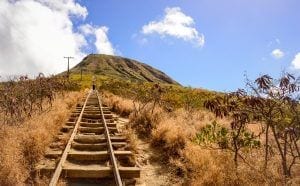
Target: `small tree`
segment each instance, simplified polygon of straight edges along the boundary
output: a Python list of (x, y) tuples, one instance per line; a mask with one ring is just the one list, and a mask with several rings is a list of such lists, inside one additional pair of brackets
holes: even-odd
[(259, 135), (263, 133), (265, 134), (265, 170), (267, 167), (270, 144), (270, 135), (271, 133), (274, 140), (278, 151), (281, 158), (281, 162), (283, 173), (286, 177), (291, 177), (291, 170), (293, 166), (300, 157), (299, 150), (300, 127), (299, 108), (299, 80), (290, 74), (284, 74), (280, 79), (276, 80), (267, 75), (264, 75), (258, 78), (253, 82), (247, 80), (247, 85), (248, 91), (242, 90), (220, 96), (206, 102), (204, 106), (214, 112), (217, 117), (221, 117), (226, 116), (232, 118), (233, 121), (231, 125), (233, 132), (233, 138), (235, 153), (235, 161), (236, 163), (238, 154), (240, 137), (241, 133), (250, 121), (260, 121), (263, 129)]
[(132, 90), (134, 97), (133, 101), (134, 109), (135, 110), (134, 113), (137, 114), (144, 111), (148, 108), (152, 115), (157, 105), (160, 105), (161, 101), (161, 97), (163, 93), (163, 89), (162, 88), (159, 84), (155, 84), (148, 86), (146, 85), (148, 84), (144, 84), (137, 87), (133, 90)]
[[(219, 134), (222, 134), (224, 136), (220, 136), (222, 140), (222, 146), (233, 151), (234, 155), (234, 161), (237, 168), (238, 164), (238, 157), (242, 157), (240, 150), (245, 147), (251, 147), (260, 145), (259, 141), (256, 140), (257, 136), (256, 136), (245, 128), (250, 121), (251, 116), (243, 105), (242, 103), (244, 91), (240, 90), (230, 94), (226, 94), (222, 96), (217, 96), (216, 98), (209, 100), (204, 103), (204, 106), (213, 112), (216, 116), (221, 118), (224, 117), (230, 117), (232, 120), (230, 127), (230, 130), (223, 128), (220, 129)], [(224, 144), (224, 141), (226, 141), (229, 143)]]
[(274, 79), (268, 75), (264, 75), (256, 79), (254, 83), (251, 83), (248, 79), (247, 85), (250, 89), (250, 95), (247, 100), (249, 104), (249, 109), (251, 114), (255, 115), (257, 119), (263, 123), (265, 131), (264, 130), (265, 136), (265, 169), (267, 169), (267, 165), (269, 152), (269, 129), (271, 129), (271, 134), (275, 141), (277, 149), (281, 158), (283, 173), (286, 177), (291, 177), (291, 170), (296, 160), (300, 158), (299, 149), (299, 102), (299, 81), (292, 75), (287, 73), (278, 79)]

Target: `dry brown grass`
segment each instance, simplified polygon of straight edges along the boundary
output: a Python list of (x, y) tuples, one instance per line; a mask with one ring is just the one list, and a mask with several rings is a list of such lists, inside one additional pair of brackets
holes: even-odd
[(55, 137), (60, 128), (68, 118), (69, 113), (71, 112), (70, 108), (76, 104), (82, 93), (72, 92), (64, 96), (60, 96), (55, 100), (51, 109), (41, 114), (33, 116), (33, 117), (21, 124), (14, 126), (5, 126), (1, 125), (0, 134), (0, 138), (1, 142), (0, 147), (0, 185), (22, 185), (26, 183), (33, 183), (31, 177), (36, 163), (43, 155), (45, 149)]
[[(259, 170), (256, 170), (249, 166), (245, 164), (241, 163), (236, 171), (232, 155), (230, 152), (222, 150), (217, 150), (205, 149), (192, 143), (188, 143), (185, 149), (183, 154), (185, 161), (185, 167), (189, 174), (188, 179), (185, 180), (188, 185), (281, 185), (281, 179), (277, 171), (268, 171), (268, 176)], [(253, 167), (258, 167), (262, 165), (258, 156), (253, 157), (251, 162)]]
[[(269, 161), (269, 167), (266, 173), (262, 168), (264, 164), (264, 156), (263, 149), (252, 150), (251, 152), (245, 151), (242, 152), (246, 160), (246, 163), (241, 159), (237, 170), (233, 160), (232, 152), (225, 150), (206, 148), (200, 146), (193, 142), (196, 133), (204, 126), (211, 123), (215, 120), (220, 123), (226, 126), (231, 122), (227, 119), (216, 119), (211, 113), (204, 111), (197, 111), (192, 113), (188, 112), (183, 109), (181, 109), (169, 114), (163, 113), (159, 115), (164, 118), (161, 118), (152, 131), (151, 140), (152, 145), (159, 150), (164, 161), (163, 162), (168, 164), (171, 171), (184, 179), (187, 185), (280, 185), (284, 184), (284, 178), (282, 177), (279, 156), (275, 153)], [(294, 186), (295, 185), (299, 184), (299, 173), (294, 171), (294, 178), (288, 182)]]
[(129, 119), (130, 127), (134, 129), (137, 133), (140, 138), (149, 138), (151, 135), (152, 131), (160, 121), (163, 117), (161, 114), (161, 111), (160, 111), (155, 110), (152, 114), (151, 111), (148, 109), (146, 109), (141, 112), (135, 113), (130, 114)]
[(138, 152), (138, 147), (137, 140), (138, 136), (137, 136), (132, 128), (128, 127), (127, 126), (124, 132), (124, 135), (129, 142), (130, 144), (130, 150), (134, 152), (134, 154)]
[(114, 112), (115, 112), (121, 116), (126, 117), (128, 117), (133, 111), (134, 110), (134, 106), (132, 100), (127, 99), (119, 97), (107, 92), (104, 92), (102, 95), (102, 99), (105, 105), (109, 106), (112, 110)]
[(187, 138), (188, 137), (185, 132), (186, 132), (184, 128), (181, 126), (175, 124), (177, 123), (172, 123), (175, 121), (173, 120), (163, 120), (165, 121), (159, 123), (157, 127), (153, 130), (152, 135), (152, 146), (162, 148), (160, 149), (164, 152), (163, 154), (164, 158), (168, 160), (171, 158), (178, 158), (181, 156), (181, 152), (184, 148), (186, 144)]
[(198, 145), (192, 142), (197, 132), (204, 126), (211, 123), (215, 120), (219, 123), (227, 126), (231, 122), (227, 119), (218, 120), (211, 113), (204, 111), (198, 111), (191, 113), (181, 109), (170, 114), (166, 114), (156, 125), (155, 129), (152, 130), (151, 141), (153, 146), (160, 150), (164, 162), (168, 164), (171, 171), (184, 179), (187, 185), (256, 185), (283, 184), (278, 157), (274, 157), (269, 163), (270, 167), (267, 173), (262, 172), (260, 169), (263, 165), (263, 152), (260, 150), (254, 150), (250, 153), (245, 151), (244, 154), (247, 160), (247, 164), (240, 160), (240, 164), (237, 170), (234, 163), (232, 154), (230, 151), (205, 148)]
[[(205, 125), (210, 123), (216, 119), (212, 114), (205, 111), (188, 112), (184, 109), (180, 109), (172, 113), (167, 114), (162, 112), (156, 115), (162, 116), (155, 125), (155, 127), (152, 131), (151, 141), (154, 146), (159, 146), (165, 153), (166, 157), (172, 158), (179, 157), (180, 153), (185, 147), (187, 142), (193, 140), (197, 132)], [(227, 120), (222, 120), (223, 123), (227, 123)]]
[[(166, 113), (160, 109), (155, 109), (153, 115), (150, 110), (145, 109), (143, 112), (130, 114), (130, 125), (137, 133), (141, 137), (148, 139), (153, 147), (161, 154), (162, 162), (174, 173), (184, 179), (185, 185), (280, 185), (284, 184), (279, 162), (278, 156), (274, 156), (269, 162), (269, 168), (267, 172), (260, 170), (263, 166), (264, 158), (262, 149), (254, 150), (250, 152), (242, 152), (248, 163), (244, 163), (241, 159), (237, 170), (231, 152), (226, 150), (219, 150), (204, 148), (192, 142), (196, 134), (202, 127), (215, 121), (225, 126), (229, 126), (230, 120), (226, 119), (216, 119), (213, 114), (209, 112), (201, 110), (190, 112), (180, 109), (170, 113)], [(130, 101), (113, 95), (111, 95), (110, 101), (115, 100), (119, 100), (112, 102), (118, 110), (128, 110), (133, 107)], [(291, 185), (295, 185), (299, 184), (299, 176), (296, 175), (294, 179), (290, 181)], [(257, 132), (257, 125), (253, 124), (250, 128)]]

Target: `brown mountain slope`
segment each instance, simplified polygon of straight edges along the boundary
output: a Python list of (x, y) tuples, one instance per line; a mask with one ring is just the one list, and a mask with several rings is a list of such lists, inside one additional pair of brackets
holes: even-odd
[(154, 68), (146, 64), (131, 59), (115, 56), (99, 54), (90, 54), (84, 58), (81, 62), (71, 69), (71, 73), (80, 73), (81, 69), (86, 73), (88, 73), (116, 78), (120, 78), (128, 80), (137, 81), (142, 81), (155, 82), (173, 84), (180, 84), (161, 71)]

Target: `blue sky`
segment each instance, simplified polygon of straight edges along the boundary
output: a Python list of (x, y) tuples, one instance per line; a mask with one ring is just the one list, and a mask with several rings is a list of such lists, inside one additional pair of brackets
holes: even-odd
[[(154, 0), (142, 1), (138, 0), (124, 1), (85, 1), (80, 1), (88, 10), (87, 22), (99, 25), (106, 25), (109, 29), (108, 36), (112, 44), (120, 51), (122, 56), (133, 58), (149, 64), (165, 72), (184, 85), (190, 85), (194, 87), (200, 87), (217, 90), (233, 90), (244, 85), (244, 73), (253, 79), (260, 74), (266, 73), (277, 76), (284, 70), (291, 70), (291, 63), (296, 55), (300, 50), (300, 1), (294, 0), (226, 0), (180, 0), (158, 1)], [(141, 33), (142, 27), (152, 21), (163, 19), (165, 7), (179, 7), (184, 14), (193, 18), (195, 23), (194, 27), (205, 36), (205, 43), (201, 48), (181, 39), (170, 36), (162, 38), (159, 34), (145, 35)], [(276, 49), (280, 49), (285, 55), (278, 59), (272, 57), (271, 52)], [(149, 42), (141, 44), (138, 40), (145, 37)], [(138, 38), (132, 35), (138, 34)]]
[[(125, 1), (115, 0), (68, 0), (64, 5), (60, 0), (55, 0), (45, 3), (38, 0), (28, 0), (41, 5), (34, 8), (33, 4), (19, 3), (13, 4), (6, 0), (15, 11), (24, 12), (31, 15), (32, 19), (44, 19), (38, 13), (34, 14), (39, 8), (47, 8), (51, 11), (44, 17), (49, 16), (48, 26), (59, 29), (64, 28), (59, 35), (71, 32), (72, 39), (66, 40), (65, 45), (61, 44), (61, 38), (49, 32), (47, 36), (51, 39), (50, 43), (57, 40), (56, 46), (61, 45), (59, 49), (46, 53), (52, 48), (47, 45), (43, 51), (49, 56), (53, 55), (53, 60), (62, 65), (62, 55), (67, 54), (73, 55), (78, 59), (89, 53), (109, 53), (135, 59), (153, 66), (163, 71), (183, 85), (187, 86), (198, 87), (222, 91), (229, 91), (244, 87), (244, 74), (253, 79), (259, 75), (267, 73), (274, 76), (279, 76), (283, 70), (297, 73), (300, 69), (300, 0), (142, 0), (129, 0)], [(43, 69), (51, 69), (58, 65), (49, 62), (48, 66), (39, 67), (39, 62), (32, 64), (28, 62), (23, 69), (29, 68), (28, 72), (33, 72)], [(163, 25), (169, 11), (177, 14), (170, 26)], [(16, 29), (16, 23), (26, 24), (13, 14), (9, 17), (13, 24), (12, 29)], [(39, 56), (30, 56), (35, 52), (30, 51), (25, 54), (38, 62)], [(184, 33), (172, 26), (173, 23), (182, 26)], [(65, 21), (60, 24), (56, 23), (58, 14)], [(29, 44), (35, 43), (32, 34), (28, 38), (33, 41)], [(84, 32), (82, 28), (84, 24), (89, 26)], [(34, 44), (38, 48), (43, 48), (43, 44)], [(28, 30), (21, 30), (22, 36), (26, 34)], [(40, 27), (47, 27), (41, 23), (36, 25)], [(55, 72), (61, 70), (65, 66), (60, 66)], [(184, 18), (188, 23), (179, 22)], [(36, 66), (35, 71), (31, 70), (31, 66)], [(5, 31), (0, 26), (0, 34)], [(4, 63), (0, 61), (0, 67), (4, 67)], [(17, 30), (26, 27), (22, 25)], [(74, 65), (79, 61), (74, 60)], [(67, 34), (64, 38), (70, 38)], [(71, 50), (65, 50), (68, 46)]]

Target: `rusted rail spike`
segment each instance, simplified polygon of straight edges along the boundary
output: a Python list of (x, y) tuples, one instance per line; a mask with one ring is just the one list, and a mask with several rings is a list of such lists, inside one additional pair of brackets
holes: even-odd
[(57, 166), (50, 182), (49, 186), (56, 186), (56, 185), (58, 181), (62, 171), (62, 167), (64, 163), (65, 162), (69, 151), (71, 147), (72, 142), (77, 132), (78, 127), (80, 122), (85, 108), (87, 104), (89, 98), (92, 92), (93, 91), (90, 91), (85, 101), (80, 114), (78, 118), (71, 136), (66, 146), (62, 156)]
[(107, 139), (108, 150), (110, 154), (111, 161), (114, 175), (116, 184), (118, 186), (123, 186), (120, 174), (116, 160), (116, 158), (114, 154), (114, 150), (112, 144), (109, 133), (109, 130), (107, 126), (103, 110), (102, 105), (102, 103), (100, 99), (98, 91), (96, 91), (97, 96), (100, 107), (100, 110), (105, 130), (105, 135)]

